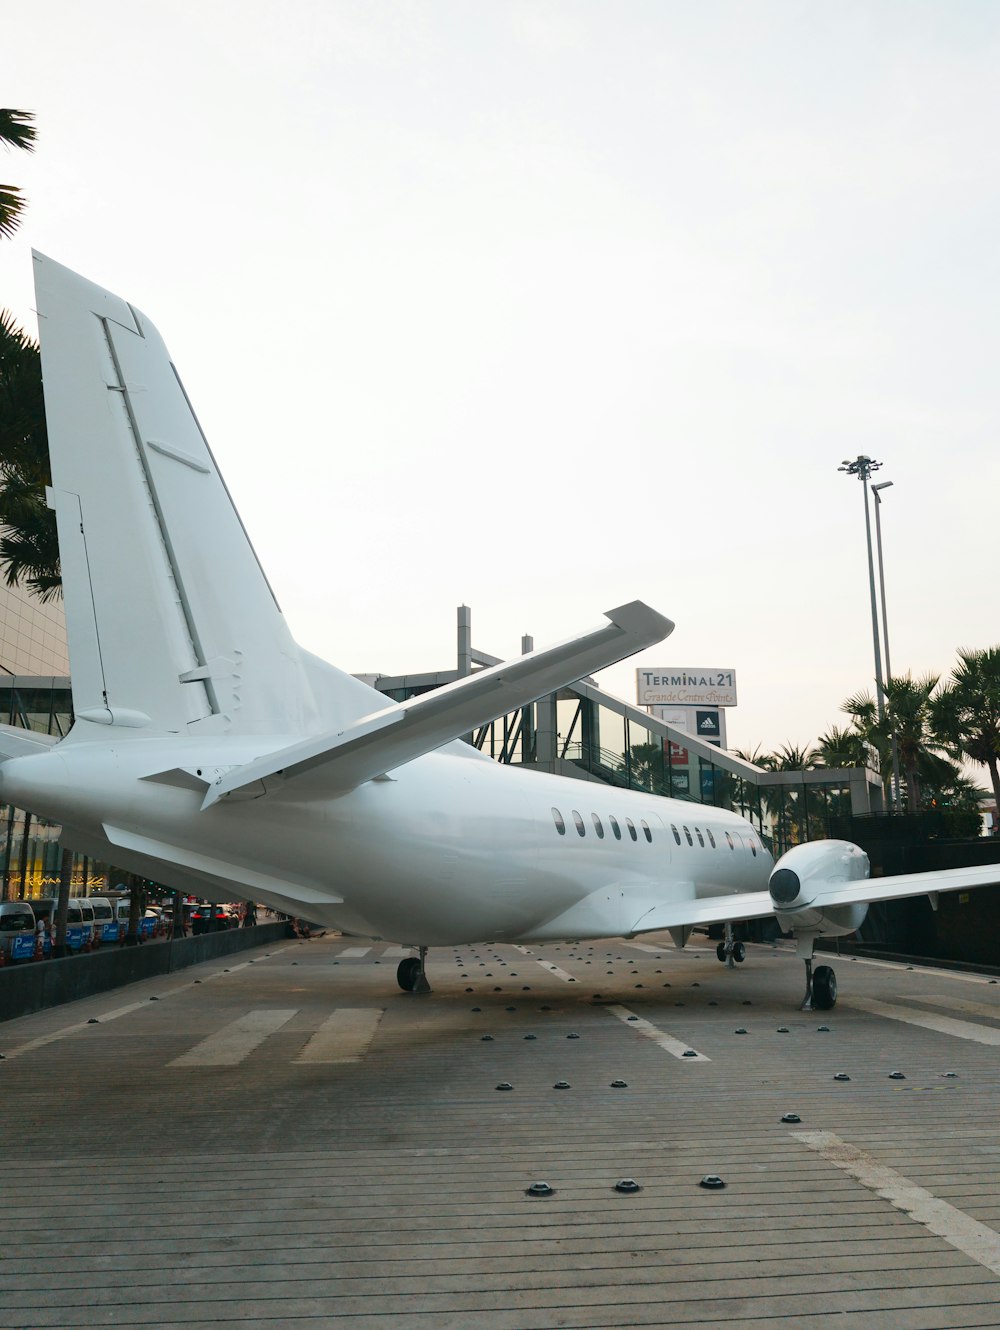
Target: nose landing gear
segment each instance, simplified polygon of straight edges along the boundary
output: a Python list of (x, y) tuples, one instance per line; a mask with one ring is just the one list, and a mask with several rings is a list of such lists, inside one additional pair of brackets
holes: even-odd
[(397, 967), (397, 982), (403, 991), (419, 994), (429, 993), (431, 989), (426, 976), (425, 965), (427, 950), (427, 946), (419, 946), (419, 956), (404, 958)]
[(806, 990), (801, 1009), (805, 1011), (816, 1010), (830, 1010), (835, 1006), (838, 992), (836, 976), (832, 968), (826, 965), (820, 965), (813, 969), (813, 953), (815, 938), (810, 936), (797, 939), (798, 952), (806, 967)]

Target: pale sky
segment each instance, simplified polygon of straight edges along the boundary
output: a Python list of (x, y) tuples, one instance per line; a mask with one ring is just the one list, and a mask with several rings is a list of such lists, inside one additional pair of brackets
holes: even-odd
[(4, 14), (0, 105), (36, 111), (38, 152), (0, 155), (0, 177), (25, 189), (32, 203), (17, 240), (0, 243), (0, 303), (31, 321), (31, 245), (137, 304), (162, 331), (294, 633), (302, 644), (354, 673), (451, 667), (456, 605), (472, 606), (475, 645), (498, 656), (516, 654), (526, 631), (542, 646), (598, 624), (603, 610), (640, 597), (677, 622), (671, 640), (601, 675), (603, 685), (633, 701), (636, 664), (735, 667), (741, 704), (728, 714), (731, 745), (806, 743), (843, 718), (839, 703), (874, 680), (861, 485), (836, 467), (863, 452), (882, 460), (888, 620), (894, 672), (949, 671), (957, 647), (1000, 643), (995, 605), (1000, 228), (1000, 6), (986, 0), (613, 0), (363, 0), (37, 0)]

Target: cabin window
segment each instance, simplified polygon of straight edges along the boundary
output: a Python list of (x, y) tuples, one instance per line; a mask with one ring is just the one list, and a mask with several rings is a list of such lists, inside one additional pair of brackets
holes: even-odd
[(626, 818), (626, 823), (630, 836), (633, 841), (637, 841), (637, 832), (631, 818)]
[(673, 836), (677, 845), (681, 845), (681, 839), (679, 831), (677, 826), (672, 824), (671, 829)]
[(621, 829), (614, 815), (608, 815), (608, 819), (614, 836), (616, 840), (621, 840)]
[(752, 835), (747, 837), (748, 842), (753, 856), (756, 857), (757, 853), (757, 848), (755, 840)]
[(685, 836), (689, 845), (693, 846), (693, 839), (689, 828), (685, 825), (683, 829)]
[(652, 842), (652, 834), (649, 826), (645, 820), (641, 820), (641, 824), (645, 838), (646, 838), (647, 842)]
[(705, 844), (704, 838), (702, 833), (700, 829), (696, 825), (695, 832), (701, 847), (704, 848)]
[(566, 826), (562, 814), (558, 808), (554, 807), (551, 810), (557, 831), (561, 835), (565, 835), (566, 831)]
[(596, 833), (599, 839), (603, 839), (605, 834), (603, 824), (598, 814), (592, 812), (592, 819)]
[(581, 837), (585, 836), (586, 829), (584, 821), (578, 810), (572, 810), (572, 814), (577, 831)]
[(735, 846), (732, 837), (728, 831), (725, 833), (725, 837), (730, 849), (735, 851)]
[(709, 841), (713, 849), (717, 848), (715, 839), (712, 831), (710, 828), (706, 828), (706, 832)]

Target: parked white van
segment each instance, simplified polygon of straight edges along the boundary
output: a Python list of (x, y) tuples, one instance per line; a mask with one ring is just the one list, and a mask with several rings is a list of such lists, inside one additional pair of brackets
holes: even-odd
[(0, 901), (0, 948), (8, 960), (30, 959), (34, 952), (34, 939), (36, 920), (30, 903), (26, 901)]
[(87, 898), (94, 912), (95, 937), (98, 942), (113, 941), (119, 936), (114, 909), (110, 900), (105, 897), (92, 896)]

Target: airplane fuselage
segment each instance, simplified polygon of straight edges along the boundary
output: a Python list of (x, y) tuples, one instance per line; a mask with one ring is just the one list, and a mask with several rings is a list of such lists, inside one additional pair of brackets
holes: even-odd
[(432, 753), (336, 797), (307, 798), (272, 786), (265, 799), (224, 800), (201, 812), (202, 791), (148, 779), (170, 767), (210, 776), (256, 757), (270, 742), (252, 736), (200, 739), (131, 736), (121, 743), (102, 741), (62, 743), (56, 750), (6, 762), (0, 774), (3, 799), (62, 823), (88, 851), (144, 876), (220, 899), (252, 898), (346, 932), (423, 945), (441, 945), (493, 938), (513, 940), (627, 935), (649, 926), (646, 915), (668, 902), (734, 895), (764, 888), (773, 862), (748, 821), (726, 810), (498, 764), (449, 752)]

